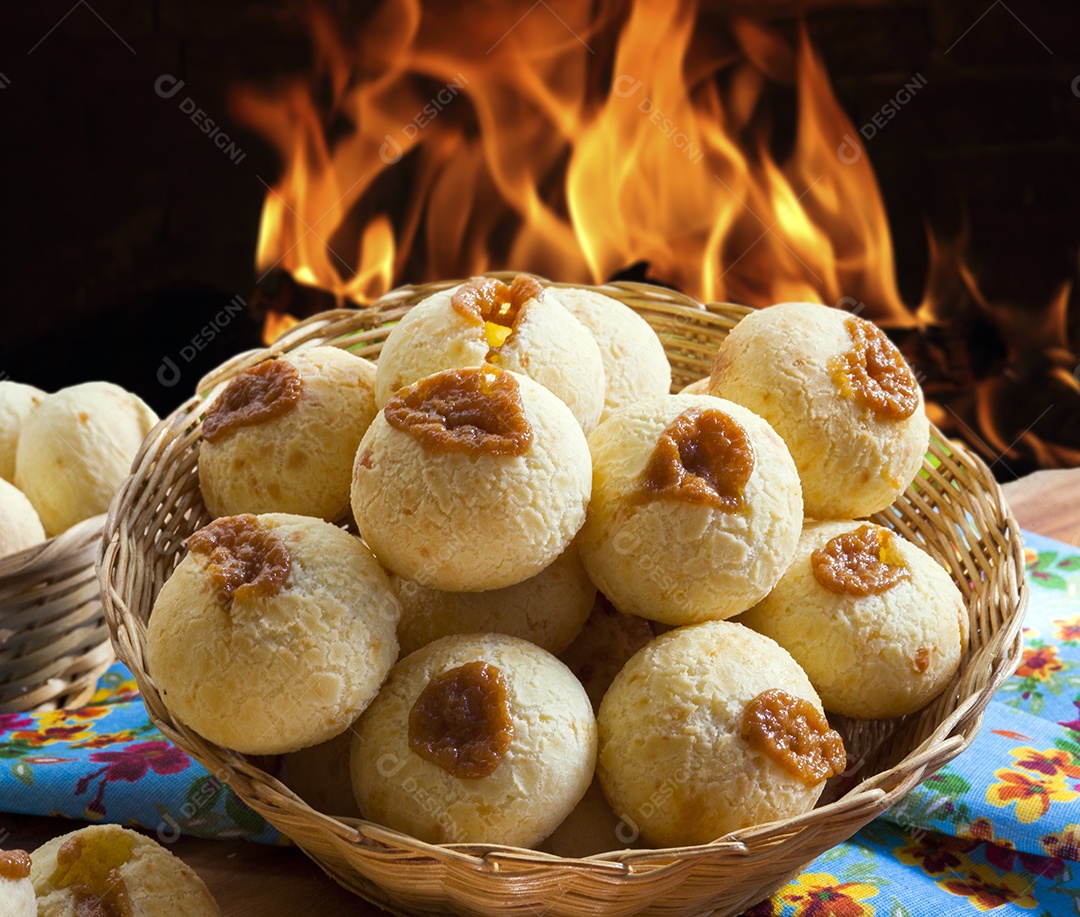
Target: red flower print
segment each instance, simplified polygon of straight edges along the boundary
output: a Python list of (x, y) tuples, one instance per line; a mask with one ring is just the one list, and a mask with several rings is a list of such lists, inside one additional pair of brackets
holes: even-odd
[[(1002, 872), (1014, 873), (1019, 871), (1023, 871), (1049, 879), (1054, 879), (1064, 871), (1064, 864), (1060, 859), (1019, 852), (1009, 847), (987, 844), (984, 849), (985, 856), (988, 862)], [(1019, 862), (1019, 870), (1015, 867)]]
[(170, 743), (163, 741), (134, 744), (119, 752), (99, 752), (91, 755), (90, 760), (94, 762), (109, 763), (106, 769), (106, 779), (110, 782), (118, 780), (134, 782), (143, 777), (149, 769), (162, 776), (178, 773), (186, 769), (191, 764), (186, 755)]
[(105, 812), (103, 800), (105, 789), (108, 783), (118, 781), (133, 783), (144, 777), (149, 770), (163, 776), (179, 773), (190, 766), (190, 759), (181, 751), (166, 741), (135, 743), (122, 751), (93, 753), (89, 759), (96, 763), (105, 763), (107, 766), (79, 779), (74, 790), (77, 795), (85, 792), (92, 781), (100, 777), (101, 781), (94, 797), (88, 804), (88, 809), (93, 813), (104, 816)]
[(984, 851), (987, 861), (1002, 872), (1017, 872), (1015, 866), (1018, 861), (1021, 870), (1053, 880), (1064, 871), (1064, 865), (1060, 860), (1050, 856), (1042, 856), (1016, 851), (1012, 842), (1003, 838), (996, 838), (992, 824), (988, 818), (977, 818), (969, 827), (967, 832), (970, 836), (985, 842)]
[(11, 714), (0, 714), (0, 734), (15, 730), (24, 729), (29, 726), (33, 726), (33, 720), (18, 713)]
[(1060, 721), (1058, 724), (1068, 729), (1078, 732), (1080, 732), (1080, 701), (1073, 700), (1073, 705), (1077, 708), (1078, 712), (1077, 718), (1071, 721)]

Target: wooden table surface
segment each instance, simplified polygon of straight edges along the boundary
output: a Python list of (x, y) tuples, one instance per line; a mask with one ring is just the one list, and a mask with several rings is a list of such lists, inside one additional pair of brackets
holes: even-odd
[[(299, 850), (273, 847), (240, 841), (219, 841), (182, 837), (170, 846), (171, 851), (191, 865), (202, 877), (215, 896), (225, 917), (282, 917), (313, 913), (324, 917), (339, 915), (383, 915), (381, 910), (340, 888)], [(1067, 471), (1042, 472), (1009, 484), (1003, 489), (1022, 528), (1080, 546), (1080, 469)], [(73, 830), (77, 823), (66, 820), (0, 814), (0, 847), (33, 849), (51, 837)]]

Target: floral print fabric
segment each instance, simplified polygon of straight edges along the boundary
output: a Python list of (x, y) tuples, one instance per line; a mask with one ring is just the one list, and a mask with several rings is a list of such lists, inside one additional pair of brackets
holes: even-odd
[(35, 714), (0, 714), (0, 810), (25, 814), (55, 815), (145, 827), (166, 843), (182, 833), (275, 842), (279, 835), (256, 813), (244, 805), (227, 786), (169, 742), (151, 723), (129, 671), (118, 662), (104, 675), (90, 704), (82, 708)]
[(1025, 532), (1025, 558), (1031, 594), (1025, 623), (1023, 659), (1015, 675), (1003, 685), (987, 708), (981, 730), (970, 747), (852, 839), (820, 856), (795, 880), (747, 913), (753, 917), (928, 917), (989, 912), (1047, 917), (1080, 915), (1080, 549)]
[[(969, 748), (851, 840), (823, 854), (796, 879), (747, 913), (753, 917), (936, 917), (989, 912), (1047, 917), (1080, 913), (1080, 550), (1026, 533), (1026, 564), (1031, 588), (1022, 664), (989, 704), (980, 733)], [(166, 842), (182, 833), (277, 842), (280, 836), (225, 785), (165, 739), (150, 722), (128, 671), (119, 663), (106, 674), (90, 704), (80, 709), (36, 714), (0, 714), (0, 810), (142, 825)]]

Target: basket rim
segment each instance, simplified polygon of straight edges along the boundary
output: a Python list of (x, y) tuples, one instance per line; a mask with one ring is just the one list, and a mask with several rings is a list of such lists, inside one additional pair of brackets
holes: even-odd
[[(1000, 534), (1010, 548), (999, 552), (1003, 563), (1012, 560), (1016, 591), (1007, 597), (1014, 612), (994, 635), (1002, 645), (991, 661), (988, 679), (981, 689), (966, 696), (920, 745), (910, 750), (898, 766), (871, 776), (836, 800), (804, 814), (737, 831), (708, 844), (683, 847), (615, 850), (586, 857), (564, 857), (548, 852), (495, 844), (428, 844), (409, 835), (363, 819), (337, 818), (316, 810), (280, 782), (237, 753), (209, 742), (171, 717), (162, 718), (147, 704), (152, 721), (167, 737), (240, 792), (241, 798), (272, 806), (277, 795), (333, 835), (350, 844), (383, 846), (389, 851), (407, 849), (413, 856), (465, 863), (478, 870), (513, 873), (516, 868), (579, 867), (629, 878), (679, 868), (687, 857), (707, 857), (723, 851), (751, 854), (749, 843), (779, 843), (805, 829), (807, 824), (861, 806), (875, 810), (869, 821), (974, 741), (983, 711), (996, 689), (1018, 666), (1022, 651), (1021, 629), (1028, 598), (1020, 530), (999, 486), (980, 457), (961, 444), (948, 439), (931, 423), (931, 437), (946, 445), (959, 464), (982, 472), (992, 484), (983, 494), (1002, 523)], [(332, 344), (344, 338), (319, 336), (345, 319), (372, 333), (395, 318), (411, 299), (444, 289), (462, 281), (444, 281), (397, 288), (366, 309), (339, 309), (316, 314), (295, 325), (270, 346), (240, 353), (200, 380), (195, 393), (152, 428), (132, 466), (132, 473), (119, 489), (111, 505), (98, 546), (97, 561), (106, 618), (117, 655), (130, 667), (144, 697), (157, 693), (147, 671), (132, 662), (141, 658), (140, 634), (131, 632), (124, 615), (136, 620), (112, 580), (113, 565), (130, 547), (123, 543), (125, 511), (144, 472), (147, 480), (162, 473), (154, 453), (173, 429), (197, 423), (199, 406), (214, 397), (227, 378), (249, 365), (318, 343)], [(604, 291), (625, 291), (648, 300), (647, 307), (725, 328), (755, 309), (728, 303), (686, 304), (671, 301), (676, 292), (642, 283), (618, 282), (598, 287), (579, 284), (551, 284)], [(901, 763), (908, 765), (902, 779), (889, 783)], [(514, 272), (501, 272), (485, 276), (514, 276)]]
[(60, 557), (80, 551), (99, 542), (103, 534), (108, 516), (107, 511), (78, 522), (61, 533), (36, 544), (0, 558), (0, 578), (26, 575), (39, 569), (43, 570), (56, 562)]

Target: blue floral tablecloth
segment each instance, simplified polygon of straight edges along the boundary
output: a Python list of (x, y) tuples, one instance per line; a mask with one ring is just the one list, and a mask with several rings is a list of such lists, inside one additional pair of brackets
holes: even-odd
[[(970, 748), (849, 841), (823, 854), (796, 880), (748, 912), (755, 917), (922, 917), (991, 911), (1049, 917), (1080, 914), (1080, 654), (1080, 549), (1025, 533), (1027, 569), (1031, 588), (1022, 665), (988, 705), (981, 731)], [(150, 723), (129, 672), (118, 663), (104, 676), (90, 704), (80, 709), (38, 714), (0, 714), (0, 811), (62, 816), (143, 826), (167, 842), (181, 833), (279, 843), (279, 834), (235, 797), (230, 789), (165, 739)]]

